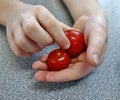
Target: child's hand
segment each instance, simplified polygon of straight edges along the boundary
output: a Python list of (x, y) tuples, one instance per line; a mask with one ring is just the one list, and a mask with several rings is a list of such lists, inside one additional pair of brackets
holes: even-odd
[(38, 70), (35, 74), (35, 79), (39, 81), (56, 82), (61, 82), (74, 80), (79, 79), (82, 77), (83, 77), (93, 70), (95, 67), (100, 65), (103, 59), (107, 44), (107, 37), (108, 39), (107, 32), (107, 19), (104, 13), (101, 8), (97, 5), (99, 9), (98, 9), (97, 13), (93, 13), (91, 12), (93, 11), (97, 11), (96, 6), (94, 10), (90, 10), (86, 12), (84, 12), (84, 15), (82, 14), (75, 23), (73, 27), (78, 29), (83, 32), (85, 36), (85, 40), (87, 45), (87, 49), (86, 52), (83, 53), (78, 56), (77, 58), (71, 59), (71, 63), (68, 68), (60, 71), (49, 71), (46, 63), (47, 59), (47, 55), (43, 55), (40, 60), (33, 63), (33, 68)]
[(55, 42), (53, 41), (57, 42), (60, 47), (64, 49), (68, 48), (70, 44), (64, 33), (64, 30), (69, 27), (65, 25), (60, 22), (44, 7), (40, 5), (31, 5), (20, 2), (18, 2), (18, 3), (14, 8), (13, 6), (12, 12), (11, 10), (8, 17), (7, 15), (7, 21), (6, 19), (5, 24), (7, 31), (7, 35), (8, 41), (13, 52), (18, 56), (29, 56), (36, 52), (40, 51), (40, 50), (46, 46), (51, 44)]

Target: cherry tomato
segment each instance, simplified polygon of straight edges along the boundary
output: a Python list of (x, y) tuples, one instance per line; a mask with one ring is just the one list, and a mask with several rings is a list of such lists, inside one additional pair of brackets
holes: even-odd
[(69, 30), (65, 32), (65, 33), (69, 40), (71, 44), (69, 49), (67, 51), (70, 57), (75, 57), (79, 55), (81, 53), (85, 51), (86, 47), (85, 40), (84, 42), (84, 37), (83, 33), (80, 32), (75, 30)]
[(57, 71), (67, 68), (70, 62), (70, 59), (68, 53), (64, 50), (60, 49), (56, 49), (51, 52), (50, 53), (48, 56), (47, 64), (48, 64), (49, 69), (53, 71)]

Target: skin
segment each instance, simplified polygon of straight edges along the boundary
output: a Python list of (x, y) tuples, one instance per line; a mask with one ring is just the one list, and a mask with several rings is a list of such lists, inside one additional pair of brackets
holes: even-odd
[(32, 67), (37, 70), (34, 77), (36, 80), (46, 82), (62, 82), (76, 80), (81, 78), (85, 76), (90, 73), (93, 69), (101, 64), (103, 60), (107, 45), (107, 40), (108, 36), (107, 29), (107, 18), (104, 12), (98, 3), (97, 0), (76, 0), (74, 3), (74, 0), (63, 0), (71, 13), (75, 22), (73, 26), (73, 28), (78, 29), (83, 32), (85, 36), (85, 40), (87, 45), (87, 51), (81, 54), (77, 57), (73, 59), (71, 59), (71, 62), (68, 68), (60, 71), (49, 71), (48, 68), (47, 63), (46, 65), (47, 57), (49, 55), (43, 55), (40, 59), (40, 61), (38, 61), (34, 62)]
[(9, 0), (1, 0), (0, 3), (0, 14), (1, 12), (0, 19), (0, 23), (5, 26), (6, 26), (7, 36), (9, 44), (11, 49), (17, 57), (18, 56), (25, 57), (30, 56), (34, 53), (39, 51), (45, 47), (45, 46), (55, 43), (53, 42), (57, 42), (62, 49), (66, 49), (69, 48), (70, 44), (69, 40), (67, 38), (64, 33), (65, 30), (70, 29), (70, 27), (58, 21), (51, 13), (51, 12), (41, 5), (32, 5), (24, 3), (19, 0), (12, 0), (12, 2)]
[[(76, 0), (74, 3), (74, 0), (63, 0), (71, 14), (73, 18), (75, 23), (74, 22), (73, 28), (79, 30), (83, 32), (85, 36), (85, 40), (87, 45), (87, 50), (74, 59), (71, 59), (71, 62), (68, 68), (60, 71), (49, 71), (46, 63), (48, 55), (46, 54), (42, 56), (41, 57), (39, 61), (35, 61), (32, 66), (33, 69), (37, 70), (37, 71), (34, 76), (35, 80), (39, 81), (48, 82), (62, 82), (76, 80), (81, 78), (85, 76), (93, 70), (93, 69), (101, 64), (103, 60), (107, 44), (107, 40), (108, 36), (107, 31), (107, 18), (104, 12), (98, 3), (97, 0)], [(13, 0), (13, 3), (8, 0), (1, 0), (0, 7), (0, 23), (5, 26), (6, 26), (8, 42), (9, 42), (11, 49), (15, 54), (17, 56), (29, 56), (36, 52), (40, 51), (42, 48), (55, 42), (57, 42), (60, 47), (64, 49), (65, 49), (69, 48), (70, 44), (64, 33), (65, 30), (71, 29), (70, 27), (64, 24), (59, 21), (44, 7), (40, 5), (36, 6), (24, 3), (18, 0)], [(50, 20), (45, 20), (45, 19), (49, 19)]]

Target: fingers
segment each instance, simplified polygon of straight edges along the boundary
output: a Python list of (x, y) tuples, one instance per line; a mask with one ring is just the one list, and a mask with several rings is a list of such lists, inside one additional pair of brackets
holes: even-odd
[[(65, 49), (69, 48), (70, 44), (70, 43), (65, 34), (64, 35), (64, 30), (66, 30), (70, 28), (70, 27), (67, 26), (58, 21), (45, 7), (41, 6), (31, 6), (33, 7), (28, 7), (24, 12), (20, 11), (18, 16), (14, 19), (11, 18), (7, 26), (11, 32), (11, 37), (13, 38), (12, 42), (13, 40), (12, 45), (10, 40), (9, 39), (11, 47), (14, 53), (15, 52), (19, 51), (20, 52), (22, 51), (30, 53), (34, 53), (40, 50), (46, 46), (52, 44), (54, 41), (58, 43), (58, 44), (61, 48)], [(14, 50), (13, 49), (15, 49), (15, 47), (13, 48), (13, 43), (16, 48), (18, 49), (19, 47), (19, 50)], [(19, 56), (21, 55), (17, 54), (15, 55), (19, 55)]]
[(52, 14), (45, 8), (41, 6), (36, 6), (36, 12), (37, 10), (36, 15), (36, 16), (39, 22), (44, 28), (44, 29), (48, 31), (48, 32), (54, 39), (59, 45), (62, 49), (68, 49), (70, 45), (70, 42), (69, 41), (64, 33), (64, 32), (60, 24), (54, 16), (52, 16)]
[(18, 47), (15, 42), (14, 37), (11, 31), (7, 28), (7, 36), (9, 44), (11, 49), (14, 53), (16, 56), (25, 57), (31, 56), (32, 54), (33, 53), (27, 52)]
[(107, 43), (107, 36), (108, 38), (107, 34), (108, 36), (107, 31), (107, 24), (105, 20), (104, 21), (101, 17), (98, 17), (90, 19), (90, 21), (88, 21), (85, 27), (84, 31), (85, 35), (85, 39), (87, 43), (88, 46), (87, 51), (87, 58), (88, 62), (94, 66), (98, 66), (102, 62), (106, 47)]
[(38, 70), (35, 74), (34, 76), (35, 80), (45, 82), (62, 82), (76, 80), (81, 78), (86, 75), (94, 69), (94, 66), (93, 68), (90, 64), (89, 66), (85, 61), (84, 63), (86, 55), (84, 52), (82, 55), (78, 57), (80, 59), (73, 59), (73, 64), (70, 64), (68, 68), (60, 71), (49, 71), (48, 67), (46, 62), (47, 60), (48, 55), (44, 54), (46, 55), (41, 56), (40, 61), (37, 61), (33, 63), (32, 68)]
[(48, 67), (46, 62), (48, 57), (48, 56), (49, 55), (45, 54), (41, 56), (39, 61), (35, 61), (32, 65), (32, 68), (36, 70), (48, 70)]
[(92, 66), (90, 66), (87, 64), (83, 62), (84, 63), (79, 62), (78, 63), (71, 65), (71, 67), (70, 68), (59, 71), (50, 71), (52, 72), (46, 71), (39, 71), (35, 73), (34, 78), (38, 81), (42, 81), (45, 82), (43, 81), (50, 82), (62, 82), (76, 80), (81, 78), (86, 75), (94, 69)]
[[(106, 48), (107, 42), (108, 33), (107, 32), (107, 20), (105, 16), (100, 17), (98, 16), (91, 16), (88, 18), (87, 16), (83, 16), (79, 18), (76, 22), (73, 27), (78, 29), (83, 32), (84, 32), (85, 37), (85, 41), (88, 47), (87, 50), (87, 55), (86, 53), (87, 59), (87, 60), (89, 63), (90, 64), (94, 66), (98, 66), (102, 62)], [(79, 60), (79, 57), (76, 59)]]
[(88, 16), (81, 16), (75, 23), (73, 26), (74, 28), (79, 29), (82, 33), (84, 31), (84, 27), (86, 23), (89, 18)]
[(13, 33), (15, 42), (18, 47), (28, 52), (29, 52), (33, 53), (38, 51), (42, 49), (43, 48), (37, 45), (37, 44), (27, 37), (25, 35), (22, 30), (21, 26), (19, 24), (15, 27), (17, 28), (14, 28)]
[(52, 38), (47, 32), (48, 31), (46, 31), (42, 28), (38, 22), (35, 17), (31, 16), (30, 17), (28, 13), (28, 16), (27, 14), (23, 17), (22, 22), (22, 26), (24, 34), (36, 43), (41, 45), (44, 46), (48, 45), (53, 43), (53, 39)]
[(85, 62), (86, 60), (86, 52), (83, 52), (83, 53), (78, 56), (78, 57), (71, 59), (72, 64), (73, 63), (80, 62)]
[(40, 61), (36, 61), (32, 64), (32, 68), (36, 70), (48, 70), (48, 68), (47, 64)]

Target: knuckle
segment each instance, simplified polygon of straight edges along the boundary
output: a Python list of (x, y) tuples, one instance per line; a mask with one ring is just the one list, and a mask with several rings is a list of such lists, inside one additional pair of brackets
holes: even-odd
[(99, 28), (104, 29), (102, 30), (107, 30), (107, 22), (105, 18), (103, 17), (99, 17), (99, 16), (95, 18), (94, 21), (95, 25)]
[(48, 44), (49, 45), (54, 43), (53, 39), (49, 39)]
[(99, 26), (97, 27), (105, 31), (106, 30), (107, 32), (107, 25), (105, 23), (97, 22), (95, 23)]
[(50, 28), (58, 26), (57, 25), (56, 21), (55, 21), (51, 18), (52, 19), (48, 19), (46, 23), (46, 27), (49, 29)]
[(14, 31), (16, 27), (16, 25), (17, 27), (19, 23), (16, 19), (12, 24), (10, 23), (12, 25), (9, 25), (9, 29), (10, 27), (13, 32), (14, 32)]
[(24, 18), (26, 14), (27, 13), (22, 13), (20, 14), (19, 14), (18, 18), (22, 20), (23, 18), (24, 20)]
[(48, 40), (44, 41), (43, 45), (45, 46), (50, 45), (54, 43), (54, 41), (51, 37), (51, 39), (46, 39)]
[(32, 32), (33, 30), (34, 32), (35, 26), (34, 21), (31, 20), (26, 23), (25, 24), (23, 28), (23, 29), (26, 35), (27, 34), (28, 34)]
[(42, 12), (46, 9), (44, 6), (40, 5), (36, 5), (34, 8), (35, 11)]
[(14, 52), (15, 56), (20, 57), (28, 57), (32, 55), (32, 53), (29, 53), (19, 49), (15, 51)]
[(24, 38), (20, 38), (16, 40), (16, 44), (20, 47), (24, 47), (26, 43), (26, 40)]
[(23, 55), (22, 52), (18, 51), (16, 51), (14, 52), (15, 56), (20, 57), (24, 56)]

